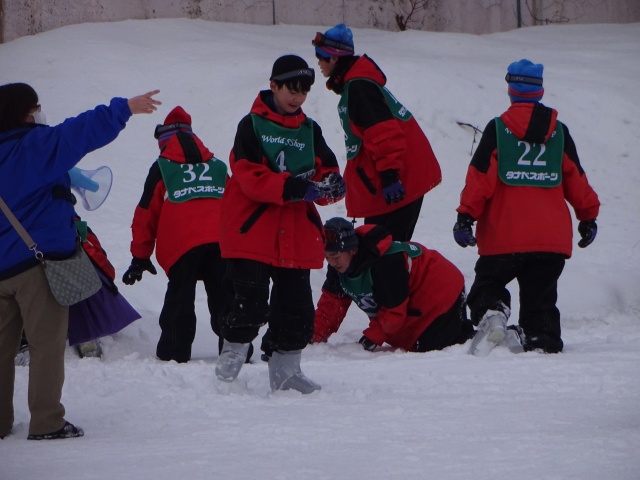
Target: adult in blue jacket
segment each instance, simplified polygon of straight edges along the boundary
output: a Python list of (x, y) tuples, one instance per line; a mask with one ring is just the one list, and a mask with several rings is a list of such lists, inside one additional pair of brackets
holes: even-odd
[[(160, 103), (152, 97), (160, 91), (153, 91), (129, 99), (113, 98), (108, 106), (101, 105), (55, 126), (47, 126), (35, 90), (25, 83), (0, 85), (0, 195), (47, 258), (63, 259), (72, 255), (75, 249), (76, 231), (68, 171), (87, 154), (112, 142), (124, 128), (132, 114), (152, 113)], [(64, 419), (65, 410), (60, 401), (64, 379), (64, 356), (68, 324), (68, 308), (58, 304), (52, 294), (43, 271), (34, 255), (28, 248), (4, 214), (0, 213), (0, 386), (0, 439), (10, 433), (14, 418), (13, 400), (15, 372), (14, 358), (18, 350), (22, 328), (29, 342), (31, 358), (29, 369), (28, 403), (31, 415), (28, 439), (39, 440), (82, 436), (84, 432)]]

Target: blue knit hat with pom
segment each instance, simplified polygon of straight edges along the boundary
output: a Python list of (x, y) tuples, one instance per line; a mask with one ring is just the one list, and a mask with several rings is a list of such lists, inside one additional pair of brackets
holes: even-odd
[(315, 39), (311, 42), (315, 47), (316, 54), (326, 58), (333, 56), (337, 57), (354, 55), (354, 44), (352, 30), (342, 23), (327, 30), (324, 34), (317, 32)]
[(542, 98), (544, 93), (543, 82), (543, 64), (536, 64), (526, 59), (522, 59), (518, 61), (511, 63), (508, 67), (505, 79), (508, 84), (508, 93), (513, 102), (539, 102)]

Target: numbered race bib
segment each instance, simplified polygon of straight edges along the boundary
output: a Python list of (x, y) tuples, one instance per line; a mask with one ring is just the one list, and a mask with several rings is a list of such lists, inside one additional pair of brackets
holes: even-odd
[(288, 172), (295, 176), (310, 178), (315, 174), (315, 157), (313, 145), (313, 125), (311, 119), (307, 118), (298, 128), (286, 128), (255, 114), (251, 114), (255, 134), (260, 142), (263, 154), (267, 159), (270, 167), (275, 173)]
[(498, 172), (500, 180), (504, 183), (511, 186), (531, 186), (552, 188), (560, 185), (562, 181), (562, 160), (564, 152), (564, 140), (562, 124), (558, 121), (554, 131), (547, 143), (543, 144), (530, 143), (516, 137), (506, 126), (500, 118), (496, 117)]
[(171, 202), (179, 203), (198, 198), (221, 198), (224, 192), (227, 178), (227, 167), (225, 163), (214, 157), (207, 162), (190, 164), (175, 162), (159, 156), (157, 160), (167, 191), (168, 198)]
[[(344, 133), (347, 161), (356, 157), (362, 144), (362, 139), (354, 134), (350, 126), (348, 111), (348, 106), (349, 84), (354, 80), (350, 80), (345, 85), (337, 108), (340, 120)], [(361, 78), (355, 80), (368, 80), (375, 85), (380, 91), (384, 97), (391, 112), (397, 120), (407, 121), (412, 118), (412, 113), (396, 99), (386, 87), (382, 87), (373, 81)]]

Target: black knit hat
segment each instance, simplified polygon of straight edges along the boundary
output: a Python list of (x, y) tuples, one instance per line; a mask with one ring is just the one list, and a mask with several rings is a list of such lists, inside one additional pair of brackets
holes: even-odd
[(274, 62), (270, 79), (277, 82), (286, 83), (290, 82), (292, 80), (296, 80), (300, 81), (304, 79), (310, 83), (307, 84), (311, 85), (314, 83), (315, 75), (313, 68), (310, 68), (305, 60), (296, 55), (286, 55), (279, 58)]
[(339, 217), (335, 217), (328, 220), (324, 225), (326, 241), (325, 246), (325, 251), (334, 252), (341, 252), (350, 250), (358, 247), (358, 239), (353, 224), (346, 219)]

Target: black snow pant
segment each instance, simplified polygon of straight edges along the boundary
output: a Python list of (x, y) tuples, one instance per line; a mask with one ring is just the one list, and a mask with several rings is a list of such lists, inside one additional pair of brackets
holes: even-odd
[(212, 330), (219, 336), (219, 316), (225, 302), (222, 286), (225, 270), (225, 261), (221, 257), (219, 243), (209, 243), (195, 247), (180, 257), (168, 272), (168, 284), (163, 307), (159, 319), (161, 335), (157, 345), (156, 355), (159, 359), (167, 361), (174, 360), (180, 363), (189, 361), (191, 357), (191, 348), (195, 337), (197, 320), (195, 310), (196, 285), (199, 280), (203, 281), (207, 296), (207, 302)]
[(563, 343), (561, 339), (560, 312), (556, 306), (557, 298), (557, 283), (565, 264), (565, 255), (545, 252), (528, 252), (502, 255), (481, 256), (476, 263), (475, 270), (476, 276), (467, 298), (473, 324), (477, 326), (486, 311), (499, 309), (499, 301), (511, 309), (511, 297), (506, 285), (514, 279), (518, 280), (519, 289), (520, 309), (518, 323), (526, 335), (525, 350), (540, 349), (548, 353), (556, 353), (562, 351)]
[(280, 268), (261, 262), (245, 259), (228, 259), (226, 284), (232, 288), (233, 297), (229, 311), (221, 317), (221, 333), (225, 340), (236, 343), (249, 343), (258, 336), (260, 327), (268, 323), (269, 327), (265, 335), (267, 339), (269, 353), (275, 350), (288, 351), (303, 349), (312, 338), (315, 312), (310, 283), (310, 271), (306, 269)]
[(385, 226), (391, 234), (394, 241), (402, 241), (400, 242), (410, 241), (414, 232), (419, 216), (424, 196), (411, 203), (391, 212), (384, 214), (364, 218), (364, 224), (372, 224)]
[(453, 345), (459, 344), (463, 344), (473, 336), (474, 330), (472, 323), (468, 318), (466, 308), (465, 294), (464, 289), (454, 304), (448, 311), (436, 318), (422, 334), (418, 339), (414, 347), (413, 351), (420, 352), (426, 352), (436, 350), (440, 350)]

